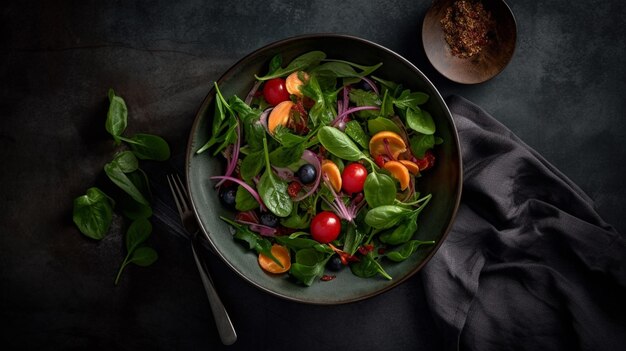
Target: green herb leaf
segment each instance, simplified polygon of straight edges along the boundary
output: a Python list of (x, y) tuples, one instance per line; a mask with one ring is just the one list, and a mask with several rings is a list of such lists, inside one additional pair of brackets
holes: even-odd
[(402, 91), (401, 95), (398, 98), (394, 99), (393, 104), (397, 107), (401, 109), (415, 109), (419, 105), (421, 105), (427, 102), (430, 96), (422, 92), (412, 92), (407, 89)]
[(427, 111), (418, 109), (407, 109), (406, 114), (407, 126), (412, 129), (420, 133), (424, 134), (431, 135), (435, 132), (436, 128), (432, 116)]
[(368, 131), (370, 135), (374, 135), (381, 131), (391, 131), (401, 135), (403, 133), (398, 126), (391, 120), (385, 117), (378, 117), (374, 119), (367, 120)]
[(270, 163), (277, 167), (286, 167), (294, 163), (299, 161), (303, 154), (305, 149), (304, 147), (304, 143), (300, 143), (292, 146), (287, 147), (283, 146), (279, 147), (272, 151), (269, 155), (270, 159)]
[(392, 261), (396, 262), (400, 262), (405, 260), (409, 257), (415, 252), (416, 252), (419, 247), (423, 245), (431, 245), (435, 244), (435, 241), (429, 241), (411, 240), (393, 250), (385, 252), (385, 256)]
[(376, 172), (370, 172), (366, 178), (364, 185), (364, 192), (365, 198), (370, 207), (374, 208), (385, 205), (391, 205), (394, 203), (396, 196), (396, 186), (394, 180), (389, 176), (385, 174)]
[(398, 226), (383, 233), (379, 236), (379, 240), (384, 243), (391, 245), (398, 245), (406, 242), (410, 240), (413, 236), (417, 230), (417, 217), (418, 217), (417, 213), (413, 213), (413, 214), (406, 217)]
[(287, 67), (283, 68), (276, 68), (276, 62), (272, 63), (273, 67), (271, 68), (273, 71), (262, 77), (255, 75), (257, 80), (265, 81), (274, 78), (286, 76), (291, 73), (302, 70), (305, 70), (310, 67), (318, 65), (326, 56), (325, 52), (319, 51), (311, 51), (300, 56), (296, 58), (289, 63)]
[(138, 161), (135, 155), (130, 151), (124, 151), (115, 155), (115, 156), (111, 163), (125, 173), (129, 173), (134, 171), (138, 169), (139, 167)]
[(367, 150), (369, 146), (369, 137), (364, 131), (361, 126), (359, 122), (353, 120), (346, 123), (346, 126), (344, 132), (362, 148)]
[[(352, 89), (349, 94), (349, 100), (354, 103), (359, 107), (364, 106), (381, 106), (382, 102), (379, 96), (375, 93), (371, 91), (367, 91), (359, 89)], [(377, 110), (363, 110), (356, 113), (357, 116), (364, 119), (370, 118), (374, 118), (378, 116), (380, 112)]]
[(134, 135), (131, 139), (121, 137), (120, 139), (129, 143), (130, 148), (137, 158), (148, 160), (164, 161), (170, 158), (170, 149), (168, 143), (162, 138), (156, 135), (139, 133)]
[(324, 126), (318, 131), (317, 136), (319, 141), (328, 152), (340, 158), (350, 161), (357, 161), (367, 157), (351, 139), (344, 133), (334, 127)]
[(73, 221), (81, 232), (88, 237), (97, 240), (103, 239), (108, 232), (110, 226), (112, 221), (113, 206), (112, 202), (105, 193), (96, 187), (92, 187), (87, 190), (85, 195), (79, 196), (74, 200), (73, 213)]
[(243, 212), (255, 209), (259, 207), (259, 203), (256, 200), (244, 187), (238, 186), (237, 188), (235, 202), (235, 206), (237, 210)]
[(416, 158), (423, 158), (426, 151), (433, 148), (435, 144), (436, 140), (433, 134), (428, 134), (430, 135), (425, 134), (417, 133), (410, 138), (410, 145), (411, 151)]
[(353, 273), (358, 276), (364, 278), (369, 278), (379, 274), (390, 281), (392, 278), (382, 267), (378, 261), (373, 257), (373, 253), (371, 252), (366, 255), (362, 257), (360, 261), (353, 263), (350, 267)]
[(158, 254), (154, 249), (149, 247), (144, 246), (136, 249), (133, 253), (129, 261), (130, 262), (142, 267), (147, 267), (154, 263), (158, 258)]
[(110, 101), (109, 108), (107, 114), (107, 118), (105, 124), (105, 128), (113, 137), (118, 146), (120, 142), (120, 137), (125, 130), (127, 126), (127, 122), (128, 110), (124, 100), (119, 96), (115, 95), (114, 89), (109, 89), (108, 96)]
[(152, 231), (152, 226), (150, 222), (146, 219), (137, 219), (131, 223), (127, 231), (126, 238), (126, 247), (128, 252), (132, 252), (148, 239)]

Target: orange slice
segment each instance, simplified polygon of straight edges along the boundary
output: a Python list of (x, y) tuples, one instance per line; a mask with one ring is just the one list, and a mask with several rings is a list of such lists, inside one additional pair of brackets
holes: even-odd
[(285, 87), (289, 94), (295, 95), (299, 97), (303, 97), (303, 95), (299, 88), (305, 83), (300, 79), (299, 75), (303, 75), (302, 76), (305, 81), (309, 78), (308, 73), (301, 71), (297, 72), (293, 72), (286, 78)]
[(337, 165), (332, 161), (327, 159), (322, 161), (322, 165), (321, 169), (323, 177), (325, 174), (328, 178), (333, 189), (337, 192), (341, 191), (342, 184), (342, 180), (341, 173)]
[(283, 101), (274, 107), (270, 114), (268, 118), (268, 129), (270, 134), (273, 134), (275, 129), (279, 125), (285, 126), (288, 124), (290, 117), (290, 112), (292, 108), (295, 104), (291, 101)]
[(258, 257), (258, 262), (262, 269), (269, 273), (278, 274), (286, 272), (290, 269), (291, 265), (291, 260), (289, 251), (286, 247), (276, 244), (274, 244), (271, 249), (272, 254), (282, 265), (282, 267), (269, 257), (261, 253)]
[(409, 185), (410, 179), (409, 172), (406, 166), (404, 166), (401, 162), (397, 161), (389, 161), (384, 164), (383, 168), (389, 171), (393, 177), (397, 179), (400, 183), (401, 190), (405, 190)]
[(403, 164), (408, 170), (410, 174), (417, 175), (419, 172), (419, 166), (415, 163), (409, 160), (399, 160), (399, 162)]
[[(377, 156), (382, 154), (387, 155), (395, 159), (402, 153), (406, 151), (407, 149), (406, 145), (401, 136), (394, 132), (388, 131), (382, 131), (375, 134), (370, 140), (369, 144), (369, 148), (371, 156), (375, 158)], [(391, 152), (391, 155), (387, 154)], [(384, 145), (387, 144), (387, 147)]]

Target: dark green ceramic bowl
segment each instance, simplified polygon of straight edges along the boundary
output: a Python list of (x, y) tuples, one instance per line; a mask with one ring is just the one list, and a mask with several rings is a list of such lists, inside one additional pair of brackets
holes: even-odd
[(273, 43), (255, 51), (242, 59), (227, 71), (218, 81), (221, 92), (227, 98), (235, 94), (243, 99), (254, 84), (254, 75), (266, 72), (270, 59), (277, 54), (283, 55), (283, 62), (288, 62), (298, 55), (314, 50), (322, 50), (331, 58), (348, 60), (359, 64), (372, 65), (382, 61), (383, 65), (375, 74), (381, 78), (401, 83), (408, 88), (428, 93), (431, 97), (424, 108), (430, 112), (435, 120), (438, 134), (445, 142), (436, 148), (437, 166), (419, 179), (418, 189), (422, 194), (433, 193), (433, 198), (419, 217), (419, 228), (415, 238), (422, 240), (435, 240), (436, 244), (422, 249), (402, 263), (384, 262), (384, 268), (394, 279), (389, 281), (378, 277), (365, 279), (354, 276), (349, 269), (342, 270), (334, 280), (323, 282), (319, 281), (308, 287), (296, 284), (287, 274), (276, 276), (268, 274), (261, 270), (257, 262), (257, 255), (232, 238), (229, 226), (219, 219), (220, 215), (234, 216), (220, 205), (213, 181), (209, 180), (210, 176), (223, 174), (225, 163), (222, 159), (211, 157), (207, 152), (196, 156), (195, 151), (208, 140), (214, 105), (215, 90), (211, 90), (200, 107), (192, 128), (188, 144), (186, 166), (188, 185), (194, 210), (203, 232), (219, 257), (238, 275), (260, 289), (276, 296), (295, 301), (314, 304), (337, 304), (351, 302), (371, 297), (393, 288), (420, 270), (435, 253), (444, 240), (451, 227), (459, 204), (462, 184), (462, 169), (458, 137), (450, 112), (440, 94), (426, 76), (408, 61), (390, 50), (369, 41), (345, 35), (329, 35), (325, 34), (295, 37)]

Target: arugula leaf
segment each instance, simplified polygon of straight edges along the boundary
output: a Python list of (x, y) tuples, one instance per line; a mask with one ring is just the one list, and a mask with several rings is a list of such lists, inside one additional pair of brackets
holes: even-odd
[(369, 137), (364, 131), (361, 126), (359, 122), (353, 120), (346, 123), (346, 126), (344, 131), (346, 135), (347, 135), (353, 140), (360, 146), (364, 149), (368, 149), (369, 145)]
[[(375, 93), (371, 91), (367, 91), (360, 89), (352, 89), (349, 93), (349, 100), (354, 103), (359, 107), (364, 106), (380, 106), (382, 102), (379, 96)], [(381, 113), (377, 110), (363, 110), (357, 112), (356, 115), (360, 118), (364, 119), (377, 117)]]
[(378, 260), (374, 258), (373, 252), (369, 252), (368, 254), (363, 256), (360, 261), (357, 262), (350, 265), (352, 272), (356, 275), (363, 278), (367, 278), (372, 277), (378, 274), (389, 280), (392, 280), (392, 277), (383, 269)]
[(415, 109), (419, 105), (421, 105), (427, 102), (430, 96), (422, 92), (412, 92), (407, 89), (402, 91), (401, 95), (393, 100), (393, 104), (397, 107), (401, 109)]

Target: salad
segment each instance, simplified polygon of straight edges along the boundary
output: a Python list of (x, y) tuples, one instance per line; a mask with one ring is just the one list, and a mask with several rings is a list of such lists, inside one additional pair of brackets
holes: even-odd
[(306, 287), (319, 280), (334, 280), (338, 271), (349, 268), (355, 276), (392, 278), (384, 269), (385, 265), (405, 260), (425, 245), (431, 245), (435, 242), (415, 240), (420, 212), (427, 206), (432, 195), (419, 193), (419, 177), (435, 165), (434, 148), (443, 141), (435, 135), (436, 129), (432, 116), (421, 107), (429, 98), (428, 94), (403, 88), (400, 84), (377, 77), (376, 72), (382, 63), (369, 66), (330, 58), (322, 51), (310, 51), (283, 65), (281, 55), (274, 56), (265, 75), (255, 77), (255, 84), (244, 99), (237, 96), (224, 97), (216, 83), (215, 109), (209, 139), (197, 152), (224, 156), (226, 163), (224, 175), (211, 177), (222, 205), (235, 215), (220, 218), (232, 226), (235, 238), (257, 254), (260, 268), (271, 274), (288, 274)]

